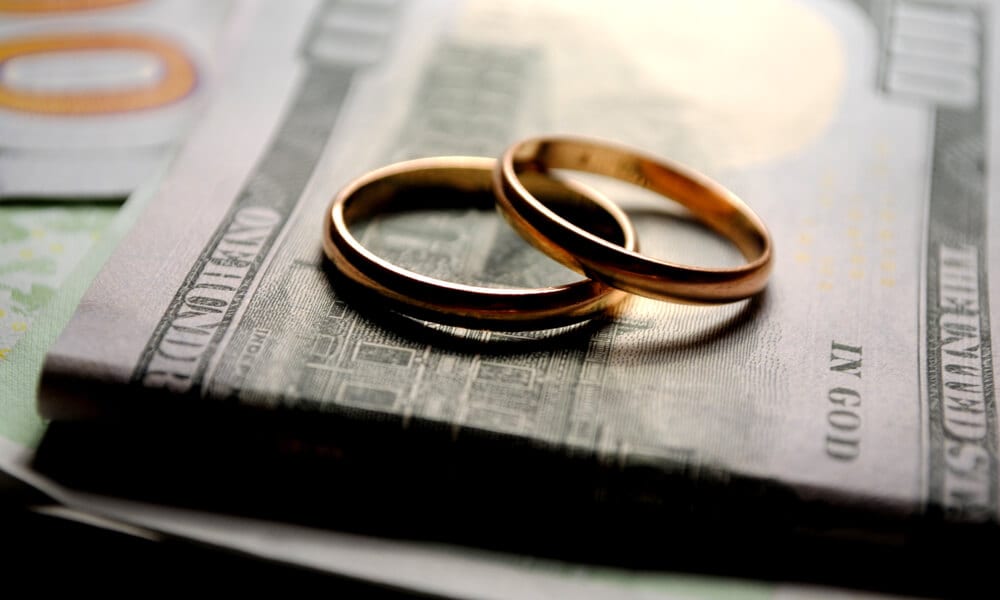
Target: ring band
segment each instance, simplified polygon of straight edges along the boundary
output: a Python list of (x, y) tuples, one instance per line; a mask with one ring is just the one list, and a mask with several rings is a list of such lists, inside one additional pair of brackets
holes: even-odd
[[(448, 282), (410, 271), (379, 257), (363, 246), (349, 231), (348, 224), (396, 206), (413, 209), (417, 203), (434, 205), (448, 202), (479, 203), (484, 208), (494, 210), (492, 175), (496, 161), (488, 158), (466, 157), (440, 157), (400, 162), (371, 172), (347, 185), (332, 201), (324, 227), (324, 252), (340, 272), (350, 280), (368, 290), (376, 292), (397, 311), (426, 320), (460, 327), (511, 330), (540, 329), (567, 325), (591, 318), (620, 302), (627, 294), (597, 281), (584, 279), (563, 285), (540, 288), (491, 288)], [(637, 249), (635, 232), (630, 221), (616, 205), (586, 186), (537, 174), (527, 184), (548, 202), (569, 209), (586, 208), (590, 214), (598, 207), (599, 217), (589, 216), (588, 221), (603, 224), (611, 243), (620, 243), (626, 248)]]
[[(498, 205), (503, 215), (522, 236), (539, 249), (573, 270), (622, 290), (651, 298), (690, 303), (722, 303), (736, 301), (758, 293), (764, 288), (772, 265), (772, 243), (769, 233), (760, 218), (734, 194), (708, 178), (681, 165), (601, 141), (567, 137), (528, 138), (511, 146), (496, 165), (494, 183)], [(735, 268), (707, 268), (683, 265), (651, 258), (601, 239), (567, 221), (538, 201), (522, 183), (521, 178), (530, 173), (543, 173), (556, 168), (584, 171), (617, 179), (640, 186), (679, 202), (712, 229), (734, 243), (749, 262)]]

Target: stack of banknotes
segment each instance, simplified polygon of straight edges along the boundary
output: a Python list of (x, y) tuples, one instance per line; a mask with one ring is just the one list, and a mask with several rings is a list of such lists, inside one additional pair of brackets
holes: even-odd
[[(678, 568), (787, 579), (773, 561), (807, 557), (799, 565), (823, 583), (855, 584), (851, 568), (889, 555), (967, 569), (969, 581), (989, 580), (984, 561), (1000, 542), (1000, 471), (991, 322), (998, 321), (1000, 240), (994, 152), (1000, 103), (996, 8), (988, 3), (923, 0), (598, 1), (384, 0), (212, 3), (129, 1), (0, 4), (0, 414), (0, 466), (76, 510), (258, 555), (434, 593), (489, 596), (680, 596), (809, 594), (804, 588), (670, 574)], [(697, 307), (632, 297), (609, 318), (557, 331), (517, 333), (457, 329), (416, 321), (359, 301), (333, 278), (321, 244), (325, 210), (341, 186), (375, 168), (409, 158), (444, 155), (497, 156), (516, 139), (548, 132), (611, 138), (696, 168), (732, 189), (769, 224), (777, 255), (766, 292), (736, 304)], [(416, 271), (482, 285), (533, 287), (566, 283), (577, 277), (529, 247), (492, 212), (427, 210), (370, 219), (358, 234), (378, 254)], [(595, 182), (633, 218), (645, 254), (704, 266), (739, 265), (740, 254), (679, 211), (632, 188)]]

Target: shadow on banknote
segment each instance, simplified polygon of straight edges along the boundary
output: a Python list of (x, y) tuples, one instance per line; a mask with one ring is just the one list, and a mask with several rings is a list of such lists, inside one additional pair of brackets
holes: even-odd
[(888, 592), (955, 596), (976, 595), (989, 583), (997, 532), (994, 524), (952, 524), (933, 511), (916, 514), (907, 507), (873, 503), (829, 489), (800, 487), (686, 463), (683, 456), (669, 459), (632, 452), (626, 458), (573, 449), (471, 428), (459, 429), (417, 418), (341, 408), (318, 411), (228, 410), (224, 402), (200, 411), (197, 419), (176, 417), (179, 412), (151, 409), (157, 402), (204, 402), (195, 398), (150, 398), (150, 390), (131, 390), (144, 396), (142, 413), (100, 423), (54, 422), (37, 453), (36, 467), (69, 486), (143, 500), (387, 537), (452, 543), (591, 564), (851, 586)]
[[(635, 325), (621, 310), (613, 310), (606, 314), (576, 324), (546, 329), (512, 332), (487, 331), (443, 325), (408, 315), (394, 303), (344, 277), (328, 262), (323, 268), (338, 296), (346, 300), (351, 308), (375, 327), (419, 344), (429, 344), (442, 351), (493, 356), (518, 355), (577, 347), (585, 348), (593, 337), (613, 326)], [(657, 341), (655, 345), (647, 344), (646, 351), (655, 354), (661, 361), (664, 352), (711, 346), (749, 326), (767, 304), (767, 292), (740, 303), (736, 310), (729, 312), (719, 319), (709, 321), (677, 338)]]

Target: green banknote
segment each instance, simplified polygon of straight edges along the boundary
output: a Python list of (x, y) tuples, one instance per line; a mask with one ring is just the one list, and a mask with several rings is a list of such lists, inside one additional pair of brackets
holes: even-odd
[[(81, 257), (88, 255), (119, 209), (117, 204), (98, 205), (81, 203), (73, 206), (43, 205), (0, 205), (0, 327), (0, 379), (4, 386), (4, 397), (0, 405), (0, 434), (19, 443), (33, 445), (42, 434), (42, 423), (32, 402), (44, 353), (62, 328), (106, 253), (81, 265)], [(16, 345), (34, 326), (39, 329), (22, 345)]]
[(28, 329), (35, 316), (51, 300), (62, 281), (71, 273), (76, 264), (99, 236), (118, 208), (116, 204), (63, 206), (55, 205), (6, 204), (0, 206), (0, 279), (0, 359), (9, 360), (15, 343)]

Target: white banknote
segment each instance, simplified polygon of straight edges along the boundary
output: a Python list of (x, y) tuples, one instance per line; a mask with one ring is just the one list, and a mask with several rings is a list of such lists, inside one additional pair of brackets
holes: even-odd
[(0, 199), (58, 198), (63, 199), (124, 198), (150, 175), (177, 140), (182, 139), (214, 79), (217, 55), (238, 10), (228, 2), (190, 2), (182, 0), (147, 0), (94, 2), (16, 2), (0, 5)]

